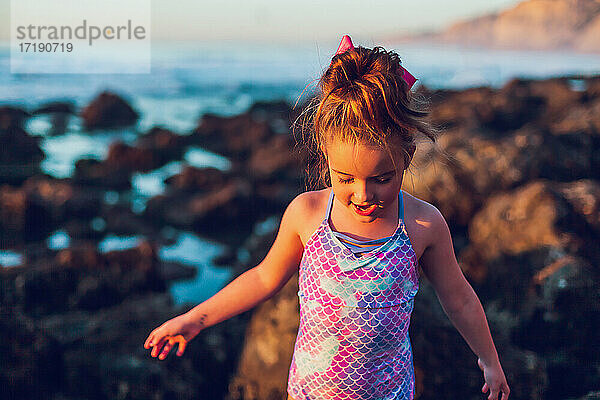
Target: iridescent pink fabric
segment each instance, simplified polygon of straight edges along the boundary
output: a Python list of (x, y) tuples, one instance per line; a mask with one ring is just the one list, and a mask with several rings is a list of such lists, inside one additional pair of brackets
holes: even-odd
[(306, 244), (300, 266), (299, 283), (300, 323), (289, 373), (287, 391), (296, 400), (414, 399), (414, 374), (412, 352), (408, 331), (414, 298), (419, 288), (419, 280), (416, 255), (411, 245), (403, 219), (402, 190), (399, 195), (399, 219), (397, 229), (390, 239), (380, 247), (361, 256), (355, 255), (334, 236), (328, 221), (333, 199), (333, 191), (331, 191), (324, 219)]

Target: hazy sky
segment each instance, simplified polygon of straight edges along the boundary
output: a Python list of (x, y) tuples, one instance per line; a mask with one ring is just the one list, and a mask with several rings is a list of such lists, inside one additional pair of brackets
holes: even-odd
[[(299, 1), (277, 0), (215, 0), (211, 1), (197, 0), (151, 0), (152, 14), (152, 39), (217, 40), (249, 40), (294, 42), (298, 41), (337, 40), (344, 32), (360, 39), (367, 40), (389, 35), (440, 28), (458, 20), (497, 11), (518, 4), (519, 0), (421, 0), (417, 1), (395, 0), (370, 1), (364, 0), (303, 0)], [(9, 38), (10, 17), (10, 0), (0, 0), (0, 40)], [(39, 0), (45, 2), (52, 0)]]

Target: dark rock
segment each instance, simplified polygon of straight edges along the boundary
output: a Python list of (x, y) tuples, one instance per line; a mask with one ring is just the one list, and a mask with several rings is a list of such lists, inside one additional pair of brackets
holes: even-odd
[(253, 151), (248, 161), (248, 174), (258, 180), (267, 180), (272, 181), (294, 179), (298, 179), (301, 175), (301, 171), (299, 167), (299, 160), (295, 159), (292, 150), (293, 146), (291, 136), (287, 135), (279, 135), (272, 138), (260, 147)]
[(262, 101), (258, 101), (252, 104), (252, 106), (248, 109), (247, 113), (257, 120), (271, 121), (274, 119), (280, 119), (288, 121), (292, 120), (292, 114), (291, 116), (292, 109), (286, 101), (279, 100), (281, 101), (274, 101), (270, 102)]
[(124, 190), (130, 188), (130, 183), (131, 175), (136, 172), (148, 172), (160, 167), (170, 160), (169, 153), (162, 154), (160, 149), (155, 149), (143, 147), (133, 147), (119, 141), (116, 141), (110, 144), (106, 158), (101, 161), (93, 159), (81, 159), (76, 162), (75, 167), (74, 181), (83, 185), (90, 185), (119, 190)]
[[(421, 279), (419, 291), (415, 298), (415, 304), (411, 319), (410, 334), (414, 360), (416, 387), (416, 398), (431, 399), (438, 398), (440, 392), (444, 392), (444, 397), (476, 399), (481, 398), (481, 388), (484, 382), (482, 373), (477, 364), (477, 357), (472, 351), (445, 314), (432, 287), (426, 279)], [(513, 318), (491, 308), (486, 308), (486, 315), (502, 366), (511, 390), (511, 396), (521, 399), (546, 399), (545, 395), (546, 373), (543, 360), (533, 352), (520, 349), (510, 342), (510, 330), (516, 324)]]
[[(484, 265), (503, 254), (514, 255), (545, 247), (553, 248), (560, 253), (574, 254), (588, 259), (594, 264), (598, 262), (599, 246), (590, 241), (598, 231), (592, 226), (588, 225), (587, 220), (596, 221), (598, 208), (595, 200), (589, 200), (600, 190), (596, 182), (560, 184), (544, 181), (535, 181), (511, 193), (497, 195), (488, 200), (485, 207), (472, 218), (469, 228), (470, 247), (461, 255), (466, 272), (477, 280), (484, 280), (485, 272), (477, 269), (477, 265)], [(569, 197), (565, 197), (564, 193), (569, 193)]]
[(95, 159), (81, 159), (75, 162), (75, 172), (73, 176), (73, 181), (78, 184), (83, 185), (118, 190), (126, 190), (131, 188), (130, 177), (131, 179), (131, 171), (117, 168)]
[(135, 124), (139, 118), (139, 114), (124, 100), (116, 94), (109, 92), (102, 92), (89, 104), (79, 113), (83, 121), (83, 126), (89, 130), (107, 128), (125, 127)]
[(55, 102), (51, 102), (43, 105), (32, 111), (32, 115), (61, 113), (64, 114), (74, 114), (75, 110), (74, 104), (70, 102), (62, 102), (59, 101)]
[[(191, 229), (201, 234), (209, 235), (230, 244), (238, 242), (246, 235), (250, 233), (256, 221), (272, 213), (277, 206), (266, 199), (255, 196), (249, 183), (239, 178), (234, 178), (215, 188), (212, 192), (185, 195), (180, 192), (170, 192), (164, 195), (156, 196), (150, 199), (144, 212), (145, 217), (180, 228)], [(236, 235), (231, 235), (230, 226), (236, 226)]]
[(166, 285), (159, 271), (157, 255), (153, 245), (143, 241), (137, 248), (120, 251), (115, 251), (104, 254), (99, 253), (94, 246), (88, 245), (68, 248), (57, 253), (55, 259), (39, 259), (16, 271), (2, 275), (2, 284), (7, 286), (6, 290), (12, 293), (16, 303), (26, 312), (32, 315), (41, 315), (72, 310), (95, 310), (116, 305), (129, 296), (142, 293), (166, 291)]
[[(10, 146), (5, 145), (0, 147), (0, 184), (5, 183), (16, 185), (21, 183), (30, 176), (40, 173), (40, 163), (45, 156), (39, 145), (39, 139), (30, 135), (19, 126), (10, 125), (5, 129), (0, 129), (0, 143), (6, 144), (10, 143)], [(19, 124), (21, 123), (13, 121), (9, 123)]]
[(23, 109), (15, 107), (7, 106), (2, 106), (0, 109), (0, 132), (14, 128), (22, 128), (24, 121), (32, 115)]
[(596, 400), (600, 399), (600, 391), (592, 391), (594, 392), (589, 392), (588, 394), (577, 399), (578, 400)]
[[(237, 370), (229, 385), (229, 393), (226, 398), (230, 400), (271, 399), (286, 399), (287, 379), (297, 332), (299, 324), (299, 304), (297, 295), (298, 287), (298, 274), (294, 274), (278, 293), (257, 307), (253, 312), (245, 334), (245, 344), (238, 363)], [(242, 248), (248, 255), (248, 259), (234, 264), (234, 276), (244, 272), (249, 266), (256, 265), (262, 261), (275, 238), (276, 232), (266, 232), (262, 234), (254, 234), (248, 237)]]
[(282, 289), (273, 297), (256, 308), (248, 325), (245, 335), (245, 343), (234, 378), (230, 381), (229, 388), (228, 400), (276, 399), (287, 399), (287, 384), (289, 369), (299, 324), (299, 306), (297, 294), (298, 288), (298, 277), (296, 273)]
[(133, 213), (129, 204), (123, 204), (107, 205), (105, 204), (102, 208), (100, 215), (104, 224), (102, 231), (124, 236), (131, 235), (141, 235), (154, 240), (158, 240), (159, 236), (155, 227), (152, 222), (145, 219), (140, 215)]
[(190, 142), (201, 146), (209, 150), (231, 158), (236, 162), (246, 160), (250, 155), (253, 149), (260, 147), (260, 145), (275, 134), (267, 122), (257, 122), (249, 114), (243, 114), (232, 117), (221, 117), (209, 114), (205, 114), (202, 118), (199, 124), (190, 137)]
[(242, 344), (247, 315), (240, 315), (202, 332), (189, 345), (183, 357), (177, 357), (172, 353), (164, 362), (150, 356), (150, 352), (142, 347), (147, 335), (156, 327), (166, 320), (187, 310), (174, 306), (169, 295), (131, 297), (118, 306), (104, 309), (92, 314), (80, 311), (44, 317), (39, 324), (60, 343), (64, 353), (65, 375), (61, 393), (68, 398), (114, 399), (119, 397), (132, 399), (165, 398), (189, 399), (206, 398), (223, 398), (227, 388), (227, 384)]
[(50, 210), (39, 203), (34, 201), (30, 198), (25, 190), (21, 189), (14, 189), (7, 185), (0, 187), (0, 237), (4, 248), (25, 242), (34, 240), (38, 240), (46, 236), (54, 227)]
[(474, 287), (484, 303), (493, 308), (510, 312), (516, 320), (512, 333), (512, 340), (515, 345), (535, 352), (546, 364), (548, 377), (547, 398), (558, 399), (578, 397), (600, 384), (600, 375), (595, 367), (600, 361), (600, 343), (596, 334), (600, 326), (600, 290), (596, 283), (600, 277), (600, 271), (595, 267), (600, 260), (600, 250), (597, 243), (599, 210), (597, 196), (600, 187), (596, 181), (580, 181), (572, 183), (561, 183), (535, 181), (512, 192), (491, 197), (483, 208), (474, 217), (469, 227), (470, 245), (460, 255), (461, 264), (468, 276), (474, 278)]
[(2, 366), (0, 370), (0, 396), (4, 399), (19, 399), (26, 400), (31, 399), (50, 398), (61, 389), (64, 379), (64, 362), (61, 350), (56, 340), (39, 329), (33, 320), (2, 305), (0, 309), (0, 331), (2, 338), (0, 345), (0, 362)]
[[(40, 176), (34, 176), (25, 181), (21, 187), (16, 189), (6, 186), (0, 187), (0, 235), (3, 239), (6, 246), (43, 239), (61, 224), (81, 219), (88, 220), (98, 214), (102, 194), (97, 190), (88, 190), (84, 191), (74, 186), (67, 180), (61, 180)], [(85, 224), (90, 225), (86, 220)]]
[(506, 84), (501, 90), (495, 93), (483, 102), (478, 102), (475, 106), (475, 114), (481, 125), (485, 128), (501, 134), (507, 131), (520, 128), (527, 123), (536, 120), (544, 110), (546, 103), (544, 98), (540, 96), (536, 96), (531, 93), (530, 82), (516, 79)]
[(195, 277), (198, 271), (197, 268), (173, 262), (163, 262), (158, 265), (158, 272), (161, 278), (166, 281), (185, 280), (191, 279)]
[(198, 168), (190, 166), (186, 166), (180, 173), (165, 180), (165, 183), (174, 190), (188, 192), (207, 192), (218, 189), (220, 187), (227, 181), (231, 179), (231, 175), (214, 168)]
[(32, 115), (38, 115), (49, 114), (50, 118), (51, 128), (48, 134), (54, 136), (64, 134), (67, 129), (70, 117), (75, 114), (75, 107), (73, 103), (69, 102), (52, 102), (41, 106), (32, 112)]
[(146, 172), (156, 168), (162, 164), (158, 158), (157, 154), (150, 150), (130, 146), (119, 141), (110, 144), (106, 159), (102, 162), (107, 166), (111, 167), (117, 170), (124, 170), (129, 172), (138, 171)]
[(136, 141), (136, 147), (147, 150), (151, 150), (161, 158), (161, 164), (166, 163), (167, 161), (179, 159), (182, 157), (184, 149), (188, 141), (187, 136), (182, 136), (162, 127), (153, 127), (147, 132), (139, 137)]
[[(443, 92), (444, 99), (433, 109), (432, 116), (436, 124), (450, 127), (439, 140), (439, 146), (425, 145), (418, 149), (414, 162), (416, 171), (406, 177), (407, 187), (413, 194), (437, 205), (453, 226), (466, 226), (470, 217), (481, 207), (487, 197), (535, 179), (543, 178), (567, 182), (585, 178), (599, 179), (600, 157), (595, 150), (600, 144), (595, 128), (588, 123), (579, 121), (575, 126), (573, 120), (583, 112), (593, 114), (591, 105), (580, 102), (582, 95), (570, 89), (566, 84), (553, 82), (549, 83), (514, 81), (498, 92), (487, 89), (471, 89), (460, 94)], [(517, 98), (529, 95), (543, 99), (541, 108), (506, 102), (518, 102)], [(542, 96), (547, 85), (550, 92), (572, 99), (568, 105), (547, 95)], [(477, 107), (496, 107), (499, 111), (490, 111), (490, 116), (485, 117), (476, 113)], [(515, 110), (523, 105), (522, 117), (514, 115)], [(510, 115), (510, 121), (492, 122), (499, 118), (505, 120)], [(488, 98), (499, 98), (495, 106)], [(492, 125), (502, 127), (491, 129)]]

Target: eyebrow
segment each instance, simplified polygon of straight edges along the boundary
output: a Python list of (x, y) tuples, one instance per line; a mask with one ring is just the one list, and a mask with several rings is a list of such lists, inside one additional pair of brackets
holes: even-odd
[[(397, 172), (395, 170), (391, 170), (386, 172), (385, 172), (381, 174), (374, 176), (371, 177), (374, 178), (375, 178), (390, 174)], [(350, 176), (352, 176), (352, 175), (347, 173), (336, 170), (332, 168), (333, 171), (339, 174)]]

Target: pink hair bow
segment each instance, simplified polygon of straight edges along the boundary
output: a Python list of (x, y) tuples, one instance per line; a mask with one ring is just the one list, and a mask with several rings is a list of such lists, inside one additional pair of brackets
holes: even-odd
[[(344, 35), (338, 48), (335, 55), (341, 54), (345, 52), (350, 49), (354, 49), (355, 48), (352, 42), (350, 37), (348, 35)], [(417, 79), (404, 68), (400, 67), (402, 73), (402, 77), (408, 85), (410, 90), (413, 86)]]

